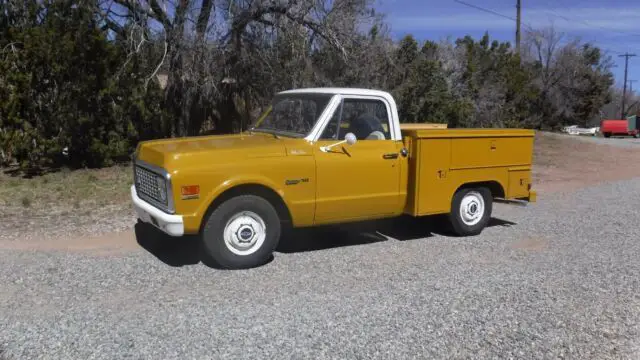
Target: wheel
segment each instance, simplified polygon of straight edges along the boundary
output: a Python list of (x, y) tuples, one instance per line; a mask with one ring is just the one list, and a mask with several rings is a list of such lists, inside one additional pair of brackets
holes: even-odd
[(242, 195), (226, 200), (209, 215), (203, 228), (201, 238), (205, 255), (219, 267), (227, 269), (237, 269), (250, 268), (262, 265), (268, 261), (278, 244), (281, 233), (281, 223), (277, 212), (270, 202), (261, 197), (253, 195)]
[(608, 138), (612, 135), (609, 133), (603, 133), (603, 134), (605, 138)]
[(449, 215), (449, 219), (452, 230), (457, 236), (470, 236), (480, 234), (489, 222), (491, 216), (493, 199), (490, 190), (481, 186), (480, 188), (462, 188), (455, 193), (452, 202), (451, 211)]

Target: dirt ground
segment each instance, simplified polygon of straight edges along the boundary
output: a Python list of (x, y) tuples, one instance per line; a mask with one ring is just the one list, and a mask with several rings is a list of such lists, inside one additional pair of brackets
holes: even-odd
[[(47, 251), (51, 250), (76, 251), (89, 251), (98, 257), (116, 253), (126, 253), (140, 248), (132, 227), (135, 221), (129, 198), (130, 169), (126, 167), (115, 167), (110, 169), (77, 171), (31, 179), (20, 179), (0, 174), (0, 248), (20, 250)], [(540, 201), (544, 201), (544, 197), (559, 191), (570, 191), (604, 182), (640, 177), (640, 166), (635, 165), (640, 156), (640, 149), (624, 148), (585, 141), (569, 136), (540, 133), (536, 136), (534, 148), (534, 189), (539, 192)]]
[(640, 156), (640, 148), (626, 148), (610, 145), (589, 142), (567, 135), (538, 133), (534, 145), (534, 164), (533, 168), (534, 186), (541, 194), (559, 191), (566, 191), (594, 185), (604, 182), (623, 180), (640, 177), (640, 167), (638, 163)]

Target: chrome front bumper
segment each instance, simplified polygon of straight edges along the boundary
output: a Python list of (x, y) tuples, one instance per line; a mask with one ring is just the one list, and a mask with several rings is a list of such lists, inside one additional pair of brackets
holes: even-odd
[(184, 235), (184, 225), (182, 215), (170, 215), (160, 210), (138, 197), (136, 192), (135, 185), (131, 185), (131, 196), (138, 218), (142, 221), (153, 225), (168, 235), (178, 237)]

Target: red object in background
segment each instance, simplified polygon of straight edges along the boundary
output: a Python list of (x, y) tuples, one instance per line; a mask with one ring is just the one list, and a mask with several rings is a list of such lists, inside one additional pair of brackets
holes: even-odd
[(627, 120), (602, 120), (600, 124), (600, 131), (605, 137), (616, 136), (631, 136), (638, 137), (640, 134), (640, 130), (636, 129), (629, 129), (629, 124)]

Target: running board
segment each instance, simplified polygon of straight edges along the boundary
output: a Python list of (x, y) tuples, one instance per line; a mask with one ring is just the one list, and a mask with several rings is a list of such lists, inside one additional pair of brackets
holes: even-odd
[(500, 203), (512, 205), (520, 206), (524, 207), (528, 205), (528, 202), (525, 200), (511, 199), (495, 198), (492, 200), (496, 203)]

